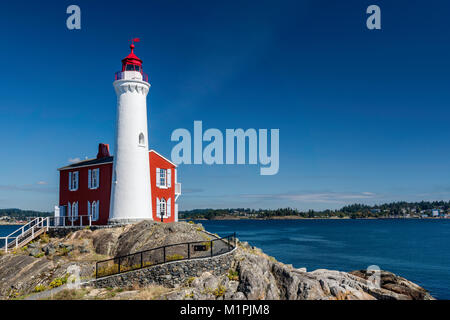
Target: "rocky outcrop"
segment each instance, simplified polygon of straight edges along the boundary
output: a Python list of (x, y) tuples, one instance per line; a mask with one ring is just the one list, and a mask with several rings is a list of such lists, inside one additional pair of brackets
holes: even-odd
[(369, 279), (375, 274), (362, 271), (356, 271), (351, 273), (322, 269), (307, 272), (304, 268), (296, 269), (291, 266), (285, 265), (266, 255), (259, 249), (251, 247), (247, 243), (242, 243), (234, 255), (233, 267), (229, 274), (220, 276), (215, 276), (209, 272), (204, 273), (178, 292), (166, 296), (167, 299), (224, 299), (253, 300), (257, 299), (280, 300), (416, 300), (430, 300), (434, 299), (423, 288), (403, 278), (385, 271), (380, 271), (381, 282), (379, 286)]
[(168, 244), (174, 244), (183, 242), (206, 241), (214, 237), (204, 232), (201, 225), (186, 223), (185, 222), (164, 224), (152, 221), (143, 221), (133, 225), (103, 228), (96, 228), (92, 230), (84, 228), (64, 228), (51, 230), (48, 234), (52, 236), (45, 235), (22, 248), (10, 253), (0, 255), (0, 299), (13, 298), (30, 294), (40, 286), (48, 288), (53, 280), (63, 278), (67, 275), (69, 266), (75, 265), (80, 268), (80, 276), (82, 280), (92, 279), (95, 272), (95, 261), (106, 259)]
[[(95, 292), (105, 293), (109, 287), (121, 287), (121, 296), (131, 299), (135, 297), (146, 297), (141, 293), (154, 287), (169, 289), (162, 290), (159, 299), (212, 299), (243, 300), (264, 299), (287, 300), (425, 300), (434, 299), (425, 289), (401, 277), (386, 271), (380, 271), (375, 274), (364, 270), (347, 273), (333, 270), (320, 269), (308, 272), (305, 268), (298, 269), (277, 261), (260, 250), (244, 242), (240, 242), (237, 249), (231, 254), (200, 260), (174, 262), (126, 273), (100, 281), (102, 289), (85, 286), (86, 298), (96, 298)], [(83, 280), (93, 279), (96, 261), (170, 244), (185, 242), (204, 241), (211, 239), (212, 235), (205, 233), (201, 225), (182, 223), (163, 224), (151, 221), (144, 221), (133, 225), (91, 230), (84, 229), (69, 233), (65, 230), (60, 236), (33, 242), (17, 252), (0, 255), (0, 299), (10, 298), (32, 293), (39, 286), (48, 287), (51, 282), (66, 275), (68, 267), (74, 264), (80, 267), (80, 275)], [(152, 292), (151, 297), (156, 298)]]

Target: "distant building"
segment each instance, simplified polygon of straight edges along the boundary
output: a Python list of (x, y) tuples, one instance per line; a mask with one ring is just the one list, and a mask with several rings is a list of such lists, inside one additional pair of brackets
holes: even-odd
[(438, 209), (433, 209), (432, 212), (432, 217), (438, 217), (440, 212), (440, 210)]

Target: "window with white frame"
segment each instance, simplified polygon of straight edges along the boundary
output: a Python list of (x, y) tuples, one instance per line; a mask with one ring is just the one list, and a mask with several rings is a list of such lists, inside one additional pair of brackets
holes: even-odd
[(163, 198), (159, 199), (158, 197), (157, 200), (157, 217), (160, 218), (161, 218), (161, 214), (163, 218), (169, 218), (171, 215), (171, 200), (170, 198), (167, 200)]
[(79, 174), (79, 172), (77, 171), (73, 172), (69, 172), (69, 181), (68, 186), (69, 184), (69, 189), (70, 191), (74, 191), (78, 190)]
[(74, 221), (78, 219), (78, 202), (73, 202), (72, 205), (69, 201), (68, 206), (68, 212), (70, 221)]
[(89, 189), (95, 189), (99, 188), (100, 176), (99, 178), (100, 169), (98, 168), (96, 169), (92, 169), (88, 170), (88, 185)]
[(163, 197), (160, 201), (160, 216), (162, 215), (164, 218), (166, 214), (166, 202), (164, 198)]
[(171, 169), (168, 169), (156, 168), (156, 183), (157, 187), (162, 188), (170, 188), (171, 186)]
[(93, 201), (92, 204), (89, 200), (88, 203), (88, 216), (90, 216), (92, 217), (92, 221), (97, 221), (99, 218), (99, 201), (97, 200), (98, 201)]

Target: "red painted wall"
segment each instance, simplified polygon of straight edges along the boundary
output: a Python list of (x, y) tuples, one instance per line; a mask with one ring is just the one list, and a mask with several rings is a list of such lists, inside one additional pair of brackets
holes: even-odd
[[(106, 163), (104, 164), (96, 165), (63, 170), (60, 171), (60, 175), (59, 206), (66, 205), (69, 203), (78, 202), (78, 215), (88, 215), (87, 201), (91, 202), (99, 200), (99, 220), (91, 222), (94, 225), (105, 225), (108, 223), (110, 206), (110, 200), (113, 163)], [(95, 189), (88, 189), (88, 170), (96, 169), (100, 167), (100, 179), (99, 188)], [(78, 190), (74, 191), (70, 191), (68, 187), (69, 177), (69, 172), (74, 172), (79, 171), (79, 181)], [(87, 217), (85, 221), (83, 218), (83, 226), (88, 223)], [(79, 224), (80, 220), (76, 220), (73, 224)], [(66, 223), (71, 224), (67, 220)]]
[[(157, 217), (156, 210), (156, 198), (165, 198), (166, 200), (171, 199), (171, 215), (168, 219), (164, 219), (164, 222), (175, 222), (175, 174), (176, 166), (172, 164), (156, 153), (151, 151), (149, 152), (150, 168), (151, 189), (152, 195), (152, 204), (153, 218), (156, 222), (161, 220)], [(167, 188), (163, 189), (156, 186), (156, 168), (167, 169), (172, 169), (171, 180), (171, 188)]]

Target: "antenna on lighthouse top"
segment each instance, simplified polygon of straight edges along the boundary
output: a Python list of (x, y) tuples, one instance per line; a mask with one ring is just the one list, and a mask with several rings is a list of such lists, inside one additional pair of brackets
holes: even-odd
[(140, 42), (140, 38), (134, 38), (128, 41), (132, 41), (131, 42), (130, 48), (132, 53), (133, 53), (133, 50), (135, 46), (134, 45), (135, 42)]

